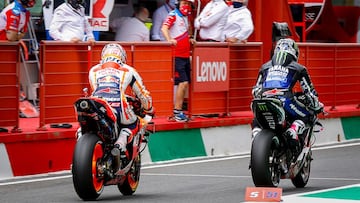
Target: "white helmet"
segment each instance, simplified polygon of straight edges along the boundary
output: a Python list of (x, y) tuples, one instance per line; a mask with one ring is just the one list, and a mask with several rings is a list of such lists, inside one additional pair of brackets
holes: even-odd
[(126, 51), (125, 50), (121, 45), (115, 43), (112, 43), (105, 45), (102, 50), (101, 57), (101, 63), (104, 63), (110, 61), (118, 62), (125, 64), (127, 59)]

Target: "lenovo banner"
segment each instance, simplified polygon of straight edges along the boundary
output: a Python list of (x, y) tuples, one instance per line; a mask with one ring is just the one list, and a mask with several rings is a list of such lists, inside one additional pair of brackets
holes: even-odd
[(191, 82), (193, 83), (193, 92), (211, 92), (228, 91), (229, 87), (229, 48), (214, 48), (200, 47), (196, 47), (193, 52), (192, 65), (192, 78)]

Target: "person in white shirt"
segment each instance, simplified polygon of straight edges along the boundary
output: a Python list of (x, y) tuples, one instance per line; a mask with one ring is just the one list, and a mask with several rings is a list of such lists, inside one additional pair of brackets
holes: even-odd
[(85, 9), (82, 5), (84, 0), (66, 0), (65, 2), (55, 9), (53, 17), (50, 25), (49, 32), (50, 36), (55, 40), (67, 41), (74, 42), (88, 41), (93, 42), (95, 41), (92, 28), (89, 23), (85, 15)]
[(174, 9), (175, 7), (175, 0), (166, 0), (166, 2), (161, 6), (157, 9), (155, 10), (152, 16), (152, 25), (150, 33), (151, 35), (151, 40), (154, 41), (166, 41), (166, 40), (162, 33), (161, 28), (164, 22), (167, 17), (168, 13)]
[(254, 29), (251, 12), (249, 10), (246, 5), (248, 0), (232, 0), (232, 6), (230, 6), (229, 14), (228, 14), (226, 23), (223, 30), (223, 41), (227, 42), (232, 43), (240, 42), (245, 43), (250, 35), (251, 35)]
[(139, 8), (135, 8), (135, 13), (134, 17), (121, 17), (116, 19), (112, 21), (110, 26), (114, 30), (116, 30), (116, 34), (115, 39), (117, 41), (149, 41), (150, 39), (150, 32), (148, 28), (146, 27), (145, 22), (149, 21), (149, 12), (147, 8), (143, 7), (137, 7)]
[(194, 26), (199, 32), (200, 39), (203, 41), (216, 41), (220, 42), (222, 39), (222, 33), (226, 20), (229, 9), (229, 7), (225, 2), (224, 0), (211, 0), (211, 1), (207, 3), (201, 12), (198, 17), (196, 17), (194, 22)]

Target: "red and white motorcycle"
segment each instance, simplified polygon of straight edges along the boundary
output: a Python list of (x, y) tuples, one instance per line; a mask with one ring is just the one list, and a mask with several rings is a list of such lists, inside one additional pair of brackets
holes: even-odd
[(138, 116), (140, 121), (140, 130), (127, 145), (128, 157), (120, 159), (120, 155), (113, 155), (111, 152), (118, 137), (119, 128), (116, 122), (117, 117), (110, 105), (103, 99), (89, 96), (79, 98), (74, 104), (77, 113), (77, 117), (81, 131), (74, 150), (72, 167), (73, 183), (77, 195), (83, 200), (95, 200), (99, 197), (103, 190), (104, 186), (113, 185), (117, 185), (120, 192), (124, 195), (132, 195), (136, 190), (139, 183), (141, 162), (141, 153), (145, 148), (150, 134), (155, 132), (154, 124), (151, 120), (152, 116), (144, 114), (139, 100), (132, 97), (128, 97), (129, 103), (133, 105), (134, 111)]

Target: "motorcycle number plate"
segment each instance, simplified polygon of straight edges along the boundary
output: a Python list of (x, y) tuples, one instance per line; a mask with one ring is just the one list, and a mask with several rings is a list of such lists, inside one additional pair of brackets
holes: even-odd
[(281, 200), (282, 192), (282, 188), (262, 187), (247, 187), (245, 193), (245, 201), (248, 202), (280, 202)]

